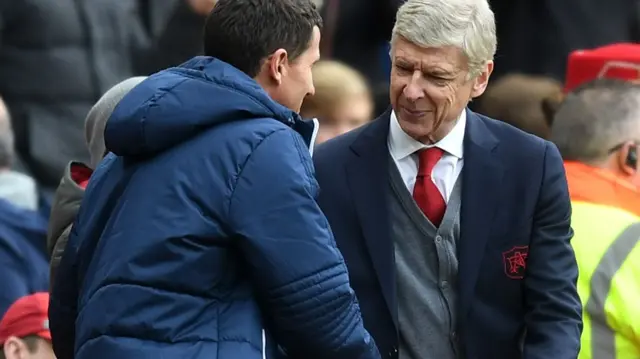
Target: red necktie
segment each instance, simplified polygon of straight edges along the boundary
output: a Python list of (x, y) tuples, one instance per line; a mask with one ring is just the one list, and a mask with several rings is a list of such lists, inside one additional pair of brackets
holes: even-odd
[(432, 180), (431, 175), (434, 167), (445, 152), (441, 149), (436, 147), (433, 147), (422, 150), (418, 153), (419, 157), (419, 163), (418, 172), (413, 193), (413, 197), (416, 202), (427, 218), (438, 228), (446, 211), (446, 204), (442, 195)]

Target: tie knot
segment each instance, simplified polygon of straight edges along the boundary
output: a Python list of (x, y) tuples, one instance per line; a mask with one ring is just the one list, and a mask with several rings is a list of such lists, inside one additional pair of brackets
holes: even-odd
[(419, 159), (418, 176), (430, 176), (433, 169), (436, 164), (441, 158), (445, 152), (443, 150), (437, 147), (431, 147), (418, 151)]

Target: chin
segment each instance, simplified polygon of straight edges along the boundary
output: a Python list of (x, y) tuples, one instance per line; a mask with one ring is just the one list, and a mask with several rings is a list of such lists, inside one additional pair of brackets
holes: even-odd
[(433, 126), (434, 120), (432, 115), (428, 114), (423, 116), (418, 117), (408, 116), (398, 116), (398, 122), (403, 131), (408, 135), (413, 138), (423, 143), (422, 139), (424, 139), (431, 135), (433, 131)]
[(400, 125), (403, 131), (412, 138), (422, 142), (422, 139), (427, 138), (431, 134), (432, 130), (432, 126), (421, 123), (417, 123), (407, 122), (401, 121)]

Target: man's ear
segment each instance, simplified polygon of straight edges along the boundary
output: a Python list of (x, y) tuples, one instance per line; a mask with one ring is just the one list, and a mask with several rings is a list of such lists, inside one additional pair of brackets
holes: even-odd
[(471, 93), (471, 98), (476, 98), (482, 95), (485, 91), (487, 87), (490, 76), (494, 68), (494, 61), (488, 61), (480, 75), (476, 77), (473, 81), (473, 85)]
[(4, 343), (3, 348), (5, 358), (10, 359), (19, 359), (26, 358), (27, 352), (27, 348), (25, 343), (21, 339), (14, 336), (10, 336)]
[(278, 85), (282, 84), (283, 78), (286, 74), (288, 63), (288, 52), (284, 49), (277, 49), (268, 59), (268, 72), (269, 78), (273, 81)]
[[(630, 176), (635, 174), (637, 172), (637, 168), (633, 166), (633, 164), (629, 162), (630, 156), (630, 152), (638, 146), (632, 141), (629, 141), (624, 143), (620, 149), (616, 154), (619, 166), (621, 171)], [(637, 160), (635, 165), (637, 167)]]

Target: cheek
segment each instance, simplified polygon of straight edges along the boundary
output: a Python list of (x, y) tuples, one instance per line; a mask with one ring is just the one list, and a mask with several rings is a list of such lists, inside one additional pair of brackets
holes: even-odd
[(312, 72), (310, 68), (309, 70), (305, 72), (304, 76), (302, 77), (305, 85), (307, 88), (308, 90), (313, 89), (314, 85)]
[(450, 103), (454, 101), (456, 93), (456, 89), (455, 85), (449, 84), (442, 86), (435, 86), (437, 85), (430, 86), (429, 91), (428, 91), (431, 98), (435, 100), (439, 103)]
[(289, 89), (290, 93), (298, 93), (302, 95), (305, 95), (313, 91), (313, 79), (312, 74), (310, 70), (308, 71), (300, 69), (296, 69), (296, 71), (294, 71), (289, 75), (290, 80), (290, 84)]
[(390, 86), (389, 90), (392, 102), (400, 96), (405, 86), (403, 79), (399, 77), (392, 74), (390, 78)]
[(454, 104), (456, 101), (456, 96), (459, 91), (459, 87), (455, 84), (451, 84), (446, 87), (447, 88), (446, 93), (446, 102), (450, 105)]
[(448, 84), (443, 86), (431, 85), (427, 88), (427, 94), (429, 98), (432, 102), (438, 106), (449, 106), (453, 105), (456, 101), (457, 87), (452, 84)]
[(458, 106), (463, 108), (467, 106), (472, 97), (473, 88), (473, 84), (467, 84), (461, 85), (455, 90), (453, 100), (454, 106)]

